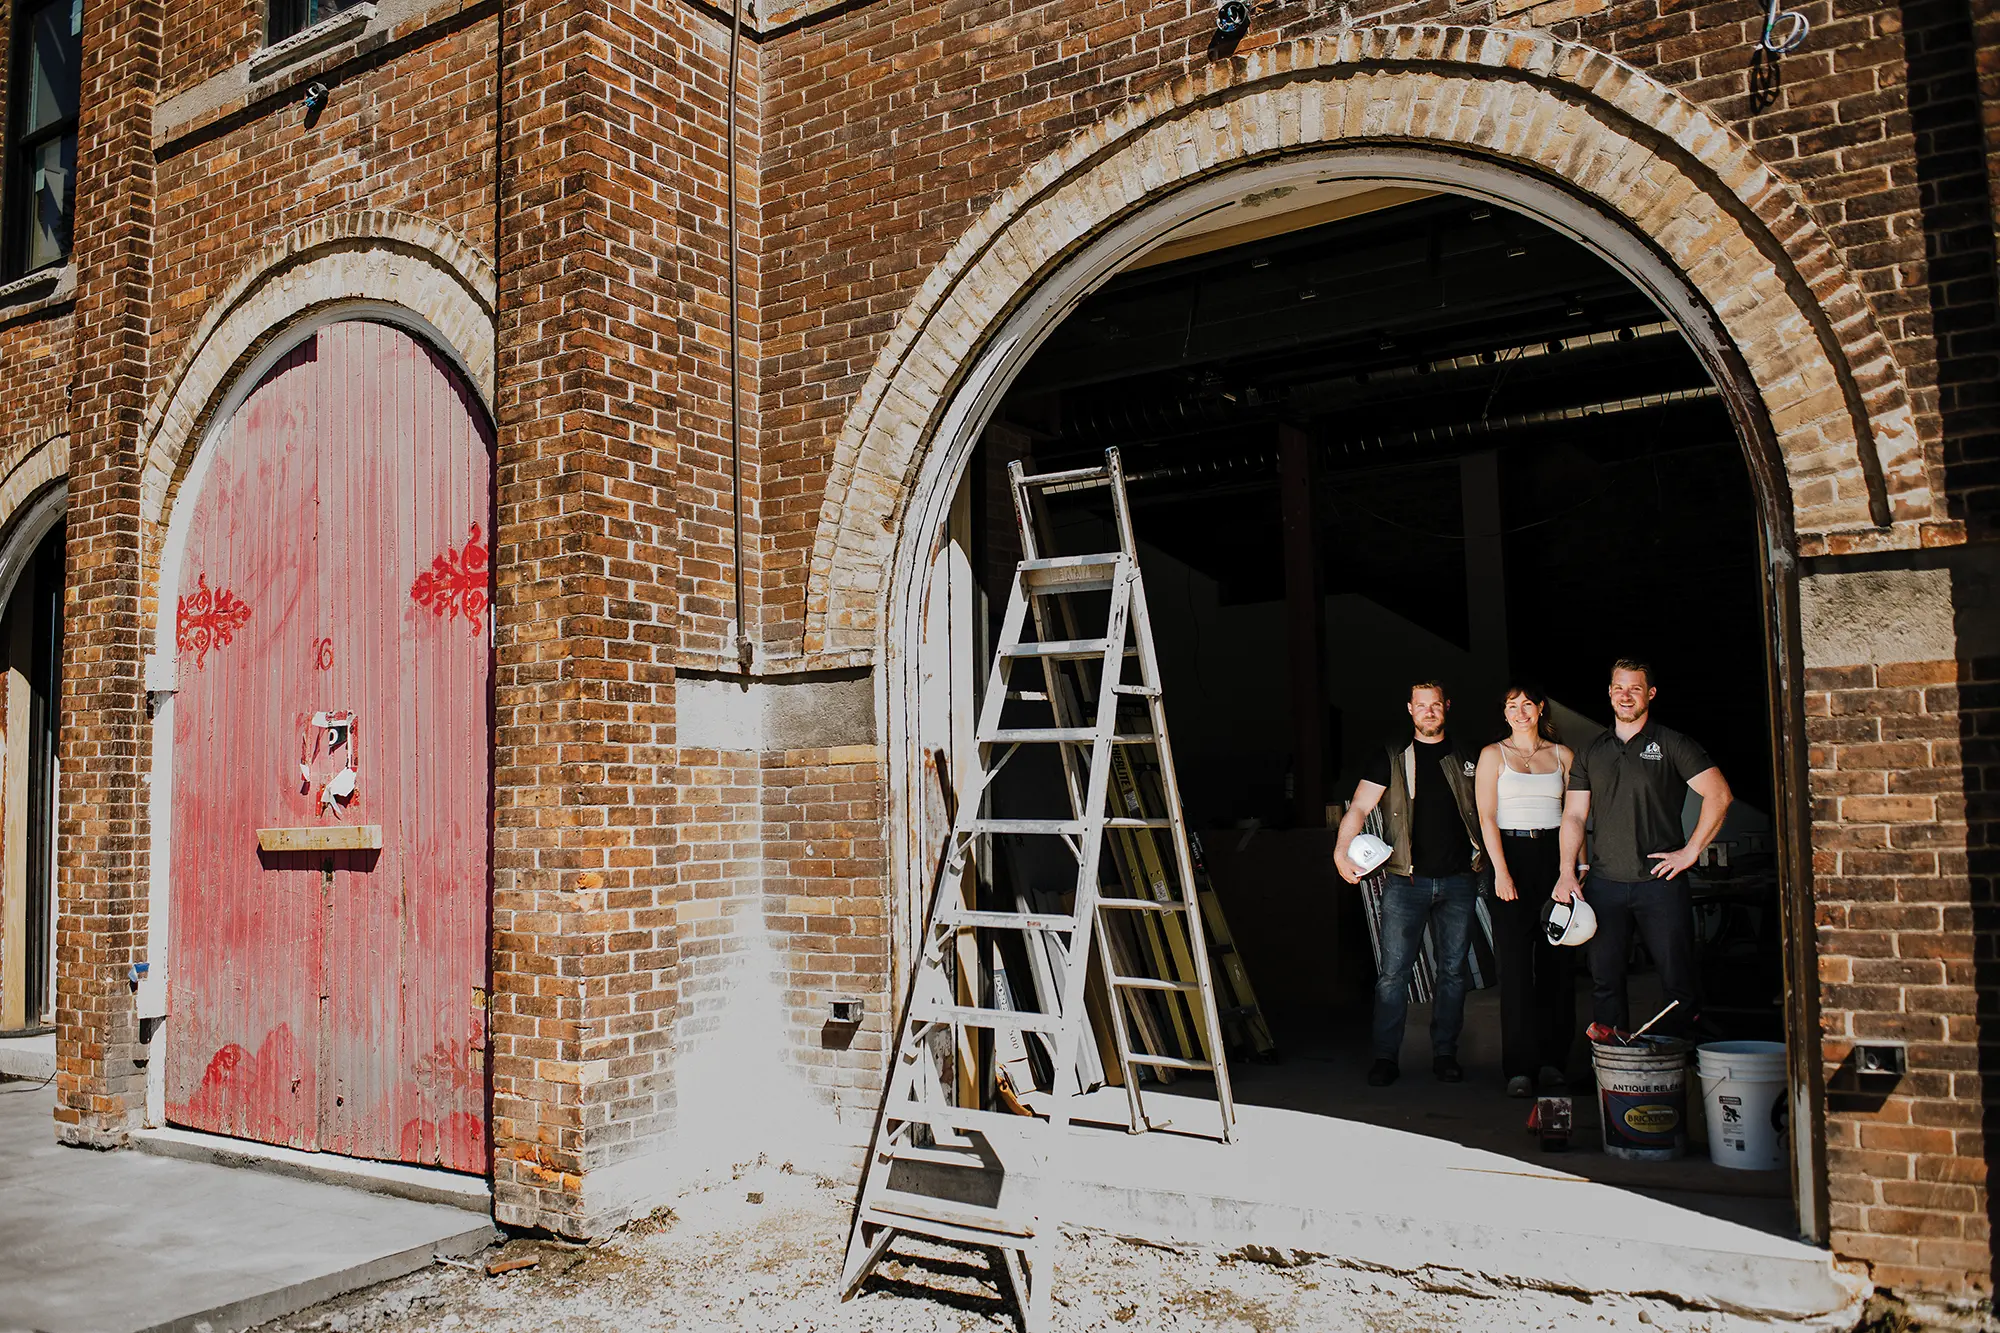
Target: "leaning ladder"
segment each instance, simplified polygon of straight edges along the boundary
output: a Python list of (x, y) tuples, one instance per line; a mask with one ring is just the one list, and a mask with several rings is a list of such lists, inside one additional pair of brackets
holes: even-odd
[[(1004, 1187), (1009, 1164), (1046, 1163), (1068, 1135), (1078, 1046), (1090, 1026), (1086, 1002), (1093, 956), (1106, 985), (1113, 1042), (1123, 1079), (1130, 1132), (1148, 1129), (1139, 1070), (1213, 1073), (1222, 1140), (1234, 1139), (1235, 1116), (1186, 827), (1171, 756), (1156, 657), (1119, 456), (1109, 449), (1102, 467), (1028, 476), (1013, 462), (1010, 479), (1024, 557), (1016, 569), (975, 736), (978, 756), (964, 780), (892, 1056), (887, 1087), (866, 1161), (843, 1273), (843, 1297), (851, 1297), (899, 1233), (997, 1249), (1030, 1333), (1048, 1327), (1054, 1239), (1035, 1203)], [(966, 1033), (1041, 1034), (1053, 1049), (1053, 1084), (1032, 1117), (950, 1104), (939, 1064), (947, 1052), (967, 1050)], [(972, 862), (989, 834), (1059, 839), (1078, 864), (1073, 897), (1066, 912), (978, 910)], [(1061, 962), (1052, 1013), (980, 1004), (985, 988), (950, 975), (963, 936), (976, 932), (1019, 932), (1031, 949), (1051, 941)], [(1108, 488), (1120, 549), (1098, 555), (1052, 556), (1037, 549), (1036, 498), (1094, 488)], [(1055, 746), (1065, 776), (1068, 818), (992, 818), (987, 797), (995, 775), (1016, 754), (1035, 746)], [(1107, 832), (1153, 830), (1168, 834), (1179, 879), (1173, 893), (1105, 896), (1099, 886)], [(1177, 1055), (1134, 1047), (1127, 1019), (1150, 992), (1193, 1009), (1202, 1049)], [(1166, 809), (1163, 816), (1112, 812), (1109, 791), (1121, 747), (1153, 747)], [(1137, 975), (1115, 964), (1132, 956), (1115, 945), (1112, 916), (1152, 921), (1186, 942), (1169, 977)], [(1077, 597), (1103, 597), (1106, 629), (1099, 638), (1076, 638)], [(1039, 688), (1023, 688), (1012, 676), (1022, 662), (1039, 666)], [(1000, 1181), (998, 1188), (966, 1188), (967, 1172)], [(1121, 702), (1142, 704), (1121, 732)]]

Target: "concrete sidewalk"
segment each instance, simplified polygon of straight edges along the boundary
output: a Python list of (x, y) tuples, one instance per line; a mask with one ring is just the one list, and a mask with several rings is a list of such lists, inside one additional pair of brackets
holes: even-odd
[(0, 1082), (0, 1331), (34, 1329), (54, 1333), (189, 1333), (205, 1326), (213, 1333), (245, 1328), (339, 1294), (426, 1267), (434, 1254), (463, 1255), (479, 1250), (494, 1236), (491, 1224), (460, 1208), (422, 1203), (271, 1174), (126, 1151), (104, 1153), (59, 1147), (52, 1131), (53, 1090), (33, 1083)]

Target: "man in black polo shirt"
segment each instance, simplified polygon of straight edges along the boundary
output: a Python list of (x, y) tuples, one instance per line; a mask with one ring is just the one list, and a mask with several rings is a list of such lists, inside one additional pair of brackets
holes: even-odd
[(1455, 1053), (1463, 1022), (1467, 948), (1484, 860), (1474, 793), (1476, 761), (1462, 754), (1444, 733), (1449, 701), (1437, 681), (1413, 684), (1407, 706), (1416, 733), (1409, 743), (1379, 751), (1360, 780), (1338, 830), (1335, 869), (1351, 884), (1364, 878), (1348, 854), (1367, 816), (1385, 796), (1385, 831), (1392, 848), (1381, 906), (1382, 930), (1372, 1032), (1374, 1060), (1366, 1079), (1371, 1086), (1386, 1086), (1397, 1078), (1411, 980), (1426, 924), (1433, 928), (1437, 968), (1431, 1027), (1434, 1076), (1445, 1082), (1458, 1082), (1464, 1077)]
[[(1598, 927), (1589, 945), (1594, 1022), (1629, 1030), (1626, 967), (1635, 924), (1658, 968), (1667, 998), (1679, 1003), (1654, 1031), (1684, 1035), (1699, 1013), (1690, 890), (1683, 876), (1718, 832), (1732, 797), (1727, 781), (1699, 743), (1650, 719), (1650, 704), (1657, 692), (1651, 668), (1643, 662), (1623, 658), (1614, 664), (1609, 691), (1615, 726), (1580, 751), (1570, 777), (1560, 841), (1560, 876), (1552, 897), (1565, 902), (1580, 894), (1596, 912)], [(1683, 837), (1682, 812), (1688, 787), (1701, 797), (1701, 811), (1692, 836)], [(1584, 847), (1586, 823), (1593, 819), (1588, 882), (1579, 890), (1576, 874)]]

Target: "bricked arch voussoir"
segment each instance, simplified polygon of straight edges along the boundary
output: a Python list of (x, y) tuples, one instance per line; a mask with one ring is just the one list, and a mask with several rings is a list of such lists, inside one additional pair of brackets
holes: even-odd
[(30, 431), (4, 461), (5, 473), (0, 475), (0, 540), (10, 533), (27, 506), (53, 484), (67, 479), (69, 437), (67, 424), (51, 422)]
[(343, 302), (369, 302), (400, 308), (418, 317), (459, 361), (491, 410), (495, 389), (495, 310), (497, 283), (492, 266), (468, 241), (433, 220), (388, 210), (358, 210), (324, 217), (283, 238), (245, 265), (240, 277), (210, 306), (150, 410), (146, 427), (147, 451), (141, 491), (142, 516), (149, 524), (162, 521), (189, 443), (198, 439), (227, 386), (269, 340), (311, 312)]
[(872, 655), (883, 627), (899, 525), (943, 412), (980, 347), (1033, 289), (1091, 239), (1185, 186), (1241, 164), (1371, 144), (1440, 150), (1556, 181), (1646, 240), (1705, 302), (1755, 384), (1785, 464), (1799, 546), (1811, 554), (1837, 536), (1847, 546), (1916, 546), (1933, 505), (1903, 377), (1857, 286), (1799, 195), (1726, 126), (1657, 81), (1601, 52), (1535, 32), (1467, 27), (1403, 26), (1355, 30), (1270, 48), (1208, 68), (1132, 101), (1031, 168), (974, 223), (927, 279), (882, 348), (837, 440), (810, 571), (805, 648), (810, 657), (851, 660)]

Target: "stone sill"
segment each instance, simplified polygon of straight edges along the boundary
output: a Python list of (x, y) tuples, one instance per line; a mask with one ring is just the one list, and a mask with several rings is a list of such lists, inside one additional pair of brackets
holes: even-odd
[(0, 286), (0, 319), (12, 319), (68, 301), (75, 294), (76, 276), (74, 263), (67, 263), (58, 267), (40, 270)]
[(376, 15), (375, 3), (361, 3), (327, 18), (253, 54), (248, 61), (248, 78), (254, 83), (353, 37), (359, 37)]

